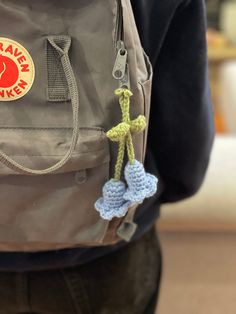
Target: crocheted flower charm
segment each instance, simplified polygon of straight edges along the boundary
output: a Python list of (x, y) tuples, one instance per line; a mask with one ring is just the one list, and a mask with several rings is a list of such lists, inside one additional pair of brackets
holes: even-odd
[(110, 220), (115, 217), (119, 218), (125, 216), (129, 207), (132, 203), (129, 201), (124, 200), (123, 196), (126, 190), (126, 187), (124, 182), (112, 179), (106, 183), (103, 188), (103, 197), (99, 198), (96, 202), (95, 205), (95, 209), (99, 212), (101, 217), (106, 220)]
[(158, 180), (155, 176), (145, 172), (143, 165), (143, 164), (136, 160), (132, 163), (128, 162), (128, 163), (125, 168), (125, 178), (127, 182), (128, 186), (126, 193), (124, 195), (124, 199), (133, 203), (137, 203), (141, 204), (145, 198), (151, 197), (152, 196), (156, 193)]
[[(115, 217), (119, 218), (125, 216), (130, 206), (134, 204), (141, 204), (145, 198), (150, 197), (156, 193), (158, 179), (154, 176), (145, 172), (143, 165), (135, 159), (135, 154), (132, 136), (135, 133), (140, 133), (146, 128), (147, 122), (145, 116), (141, 115), (134, 119), (130, 119), (130, 97), (134, 94), (128, 89), (124, 88), (120, 88), (114, 91), (118, 97), (122, 115), (122, 121), (111, 129), (107, 131), (107, 137), (113, 142), (118, 142), (118, 147), (117, 160), (115, 165), (114, 178), (106, 183), (103, 188), (103, 196), (96, 201), (95, 206), (101, 217), (106, 220), (110, 220)], [(125, 151), (126, 149), (129, 161), (125, 168), (125, 177), (127, 185), (121, 181)]]

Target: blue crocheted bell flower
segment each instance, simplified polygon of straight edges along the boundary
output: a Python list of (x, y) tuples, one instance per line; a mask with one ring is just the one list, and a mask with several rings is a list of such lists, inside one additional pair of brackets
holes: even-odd
[(111, 179), (104, 185), (103, 190), (103, 197), (99, 198), (96, 202), (95, 205), (95, 209), (99, 212), (101, 217), (106, 220), (110, 220), (115, 217), (119, 218), (125, 216), (129, 207), (132, 203), (129, 201), (124, 200), (123, 196), (126, 190), (126, 187), (124, 182), (113, 179)]
[(127, 182), (128, 186), (126, 193), (124, 195), (124, 199), (133, 203), (137, 203), (141, 204), (145, 198), (151, 197), (152, 196), (156, 193), (157, 189), (157, 184), (158, 180), (155, 176), (145, 172), (145, 170), (143, 164), (136, 160), (135, 161), (132, 165), (129, 161), (125, 168), (125, 178)]

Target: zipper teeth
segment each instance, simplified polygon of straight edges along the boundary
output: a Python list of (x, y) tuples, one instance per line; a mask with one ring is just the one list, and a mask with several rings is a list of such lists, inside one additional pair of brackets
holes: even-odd
[(117, 14), (116, 23), (115, 40), (115, 48), (118, 41), (123, 39), (123, 16), (121, 0), (117, 0)]

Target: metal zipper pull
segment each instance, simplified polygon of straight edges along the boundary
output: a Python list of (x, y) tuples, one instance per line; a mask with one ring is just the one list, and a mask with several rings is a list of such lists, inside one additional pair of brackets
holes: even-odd
[(122, 88), (126, 88), (130, 90), (130, 77), (129, 66), (127, 62), (126, 64), (125, 74), (124, 77), (120, 80), (119, 81), (119, 87)]
[(118, 49), (116, 58), (112, 73), (112, 74), (114, 78), (119, 80), (123, 78), (125, 74), (126, 69), (127, 57), (127, 51), (124, 46), (124, 44), (122, 41), (118, 41), (117, 44), (117, 49)]

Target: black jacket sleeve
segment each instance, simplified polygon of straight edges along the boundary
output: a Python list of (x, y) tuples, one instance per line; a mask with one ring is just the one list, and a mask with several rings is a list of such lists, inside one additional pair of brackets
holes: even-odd
[(162, 189), (159, 199), (160, 203), (177, 201), (190, 196), (198, 190), (204, 178), (208, 164), (214, 136), (214, 129), (212, 108), (209, 89), (207, 60), (205, 10), (203, 0), (176, 1), (172, 0), (149, 0), (133, 0), (135, 18), (143, 46), (149, 56), (153, 66), (154, 72), (148, 142), (148, 153), (151, 154), (159, 174)]

